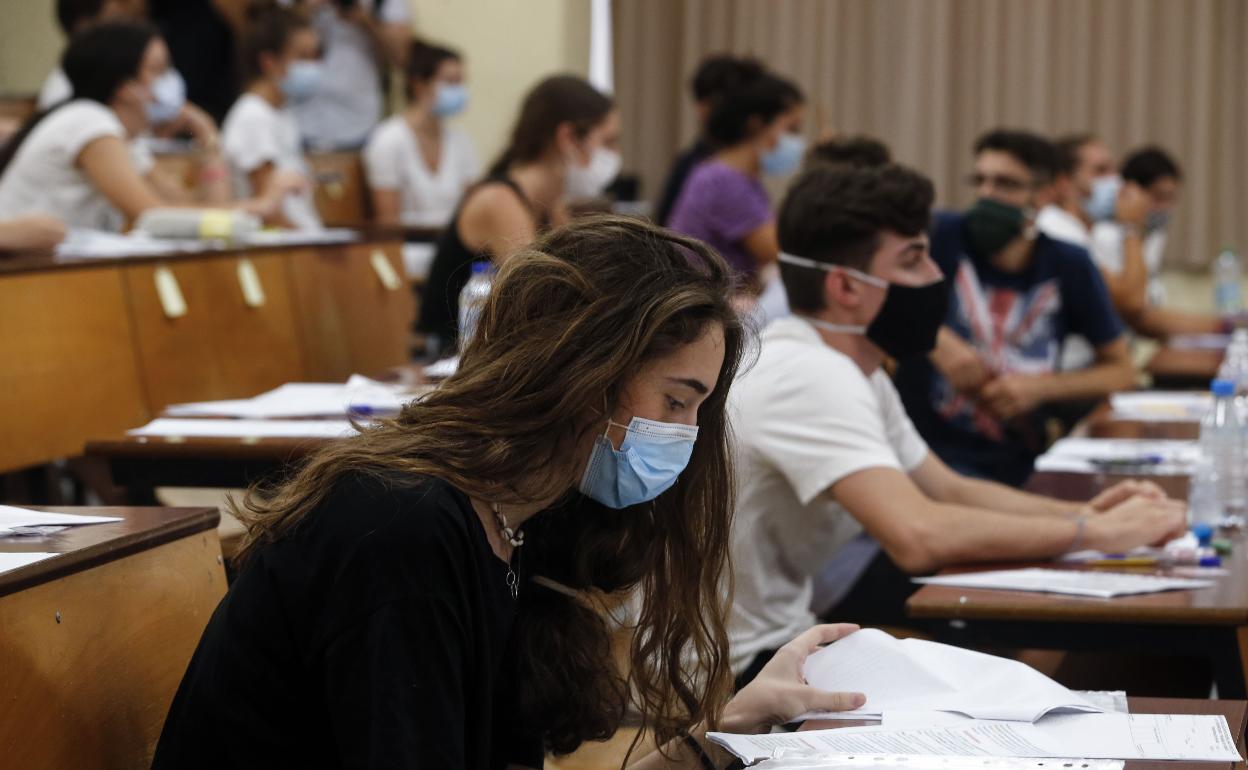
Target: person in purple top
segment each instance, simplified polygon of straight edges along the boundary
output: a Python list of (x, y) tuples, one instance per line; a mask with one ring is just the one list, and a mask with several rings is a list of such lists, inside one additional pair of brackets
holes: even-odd
[(762, 175), (784, 176), (797, 170), (805, 153), (805, 142), (800, 132), (804, 101), (802, 93), (793, 83), (772, 74), (762, 74), (721, 95), (712, 109), (705, 130), (717, 151), (691, 173), (668, 220), (669, 228), (701, 240), (713, 247), (745, 279), (747, 288), (759, 290), (758, 269), (777, 260), (778, 248), (772, 203), (762, 183)]

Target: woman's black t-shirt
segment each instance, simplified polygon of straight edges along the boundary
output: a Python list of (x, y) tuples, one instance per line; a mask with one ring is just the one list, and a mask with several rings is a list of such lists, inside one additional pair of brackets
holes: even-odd
[(457, 335), (459, 307), (459, 296), (471, 275), (472, 262), (494, 259), (494, 255), (481, 251), (474, 251), (464, 244), (459, 231), (462, 205), (476, 189), (489, 184), (502, 184), (511, 189), (531, 212), (532, 206), (517, 183), (506, 175), (495, 175), (487, 178), (464, 195), (451, 222), (439, 237), (428, 277), (421, 292), (416, 331), (439, 336), (444, 349), (450, 349)]
[(425, 768), (495, 770), (512, 763), (541, 768), (541, 741), (517, 734), (515, 725), (514, 656), (509, 638), (516, 610), (506, 579), (507, 567), (491, 550), (483, 527), (466, 496), (445, 482), (429, 479), (403, 484), (357, 474), (341, 481), (290, 535), (255, 552), (213, 614), (173, 702), (152, 765), (159, 770), (258, 768)]

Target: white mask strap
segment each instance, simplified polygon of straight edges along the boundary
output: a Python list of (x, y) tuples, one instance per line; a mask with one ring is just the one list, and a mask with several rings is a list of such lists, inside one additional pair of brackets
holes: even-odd
[(786, 253), (781, 251), (778, 258), (779, 262), (821, 270), (827, 272), (842, 271), (855, 278), (878, 288), (887, 289), (890, 282), (878, 277), (870, 275), (851, 267), (820, 262)]

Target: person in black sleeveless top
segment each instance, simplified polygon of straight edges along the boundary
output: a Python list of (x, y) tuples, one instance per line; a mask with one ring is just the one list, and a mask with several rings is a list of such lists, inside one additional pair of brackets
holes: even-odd
[(466, 192), (451, 221), (439, 239), (430, 272), (421, 292), (416, 330), (427, 335), (437, 350), (449, 350), (455, 343), (459, 309), (459, 295), (471, 275), (471, 263), (484, 260), (500, 264), (513, 252), (530, 243), (541, 230), (567, 222), (567, 214), (562, 201), (569, 192), (589, 198), (599, 193), (618, 172), (619, 117), (610, 99), (576, 76), (552, 76), (535, 85), (524, 100), (507, 147), (490, 168), (485, 179)]
[[(562, 754), (614, 734), (632, 705), (665, 748), (631, 764), (634, 769), (727, 767), (730, 757), (707, 741), (707, 729), (757, 733), (806, 712), (856, 708), (862, 697), (814, 689), (800, 678), (806, 655), (854, 629), (845, 625), (817, 626), (784, 647), (750, 684), (733, 696), (728, 650), (726, 576), (733, 498), (726, 397), (744, 347), (744, 331), (732, 305), (734, 275), (721, 258), (703, 244), (635, 219), (602, 216), (565, 226), (506, 259), (455, 374), (396, 417), (318, 450), (293, 476), (233, 507), (248, 529), (237, 578), (210, 619), (174, 699), (155, 753), (154, 770), (238, 770), (242, 768), (504, 770), (542, 767), (544, 753)], [(635, 595), (640, 605), (625, 666), (615, 658), (604, 598)]]

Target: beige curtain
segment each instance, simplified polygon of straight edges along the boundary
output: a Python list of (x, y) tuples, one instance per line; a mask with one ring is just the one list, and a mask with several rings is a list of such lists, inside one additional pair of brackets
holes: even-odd
[(970, 202), (965, 183), (974, 137), (998, 124), (1051, 134), (1090, 131), (1103, 137), (1118, 155), (1149, 142), (1168, 148), (1184, 168), (1186, 183), (1167, 251), (1171, 265), (1206, 266), (1223, 243), (1248, 252), (1248, 3), (1243, 0), (615, 0), (613, 22), (616, 92), (623, 119), (625, 165), (642, 176), (646, 197), (656, 198), (672, 155), (696, 133), (687, 80), (701, 58), (713, 52), (752, 54), (800, 84), (808, 97), (807, 132), (813, 138), (825, 125), (842, 134), (867, 133), (888, 142), (898, 160), (925, 171), (936, 183), (939, 205), (958, 207)]

